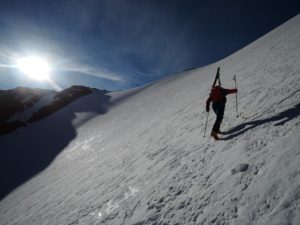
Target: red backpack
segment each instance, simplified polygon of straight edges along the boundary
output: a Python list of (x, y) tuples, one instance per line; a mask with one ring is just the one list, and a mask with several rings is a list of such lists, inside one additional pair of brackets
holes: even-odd
[(221, 101), (224, 97), (222, 89), (220, 86), (214, 86), (216, 87), (212, 87), (210, 95), (210, 98), (212, 102), (216, 102)]

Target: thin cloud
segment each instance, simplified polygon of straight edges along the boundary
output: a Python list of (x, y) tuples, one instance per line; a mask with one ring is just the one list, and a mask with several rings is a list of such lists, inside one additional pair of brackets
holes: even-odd
[(103, 69), (89, 67), (76, 65), (77, 66), (71, 67), (65, 67), (58, 69), (60, 70), (71, 71), (87, 75), (93, 76), (104, 79), (120, 82), (127, 82), (124, 78), (124, 77), (119, 76), (111, 72), (103, 70)]
[[(94, 76), (100, 78), (113, 81), (126, 83), (128, 81), (123, 77), (118, 75), (105, 69), (102, 69), (78, 63), (70, 62), (72, 59), (65, 60), (60, 60), (59, 57), (52, 56), (50, 61), (52, 61), (53, 65), (49, 65), (53, 68), (53, 72), (58, 71), (72, 71), (81, 74), (90, 76)], [(8, 50), (7, 48), (2, 48), (0, 52), (0, 68), (7, 69), (17, 69), (15, 63), (20, 54), (19, 54), (12, 50)], [(68, 63), (68, 65), (64, 64), (65, 63)], [(54, 60), (52, 59), (56, 59), (56, 61)]]
[[(41, 24), (29, 18), (23, 18), (23, 14), (13, 18), (9, 14), (5, 16), (7, 27), (13, 28), (17, 42), (23, 37), (22, 42), (29, 42), (24, 47), (43, 49), (49, 53), (58, 71), (68, 71), (116, 82), (116, 86), (122, 83), (129, 85), (141, 84), (155, 80), (184, 68), (193, 53), (186, 45), (190, 45), (186, 40), (186, 31), (189, 27), (178, 27), (178, 19), (169, 11), (169, 7), (174, 8), (174, 4), (161, 7), (156, 2), (144, 1), (138, 2), (111, 0), (88, 0), (84, 2), (77, 0), (69, 0), (58, 3), (60, 7), (53, 8), (46, 5), (40, 7), (43, 17)], [(50, 17), (51, 13), (55, 13), (56, 17)], [(22, 32), (22, 36), (16, 35)]]

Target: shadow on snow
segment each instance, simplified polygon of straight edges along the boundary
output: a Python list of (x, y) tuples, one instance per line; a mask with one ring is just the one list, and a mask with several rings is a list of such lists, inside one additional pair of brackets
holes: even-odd
[(66, 146), (77, 136), (76, 131), (72, 123), (76, 117), (76, 113), (88, 113), (90, 114), (79, 121), (77, 120), (76, 126), (80, 126), (97, 115), (105, 114), (109, 108), (139, 93), (152, 86), (151, 84), (146, 86), (132, 90), (124, 94), (112, 101), (109, 92), (99, 90), (91, 94), (84, 96), (53, 114), (46, 118), (31, 124), (27, 127), (19, 129), (7, 135), (0, 136), (0, 179), (1, 183), (0, 188), (0, 201), (13, 190), (45, 169)]
[(299, 116), (300, 114), (300, 103), (299, 103), (292, 108), (282, 112), (272, 117), (260, 120), (251, 121), (249, 122), (243, 123), (233, 128), (226, 132), (223, 133), (225, 134), (229, 134), (229, 136), (221, 139), (224, 140), (228, 140), (238, 136), (244, 133), (249, 130), (266, 123), (275, 122), (274, 126), (278, 126), (283, 125), (287, 122)]
[[(46, 168), (63, 149), (75, 138), (77, 134), (72, 122), (76, 117), (76, 113), (84, 112), (88, 112), (89, 116), (80, 121), (80, 125), (93, 117), (100, 114), (105, 114), (107, 111), (107, 107), (110, 96), (106, 95), (107, 91), (96, 91), (94, 93), (84, 96), (55, 113), (44, 119), (31, 124), (27, 127), (19, 129), (11, 133), (0, 137), (0, 151), (1, 156), (0, 161), (0, 178), (1, 182), (0, 189), (0, 200), (23, 183), (31, 178)], [(94, 103), (98, 101), (98, 105)]]

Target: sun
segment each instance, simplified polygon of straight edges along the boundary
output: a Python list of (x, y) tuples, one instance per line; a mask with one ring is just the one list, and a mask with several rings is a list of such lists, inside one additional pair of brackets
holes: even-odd
[(49, 78), (49, 74), (51, 70), (50, 67), (46, 61), (42, 58), (34, 56), (26, 56), (28, 57), (23, 57), (17, 60), (17, 67), (20, 71), (28, 76), (33, 79), (38, 80), (48, 80)]

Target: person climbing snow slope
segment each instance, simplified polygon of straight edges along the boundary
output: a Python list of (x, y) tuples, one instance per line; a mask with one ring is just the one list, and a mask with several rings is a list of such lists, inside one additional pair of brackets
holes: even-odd
[(225, 109), (226, 99), (226, 95), (231, 94), (237, 93), (238, 89), (227, 89), (223, 88), (219, 85), (217, 86), (213, 86), (210, 93), (209, 97), (206, 102), (206, 111), (209, 112), (210, 110), (210, 102), (212, 102), (212, 108), (216, 115), (216, 120), (213, 127), (211, 132), (211, 136), (216, 140), (219, 140), (218, 134), (221, 134), (220, 127), (221, 124), (223, 119)]

